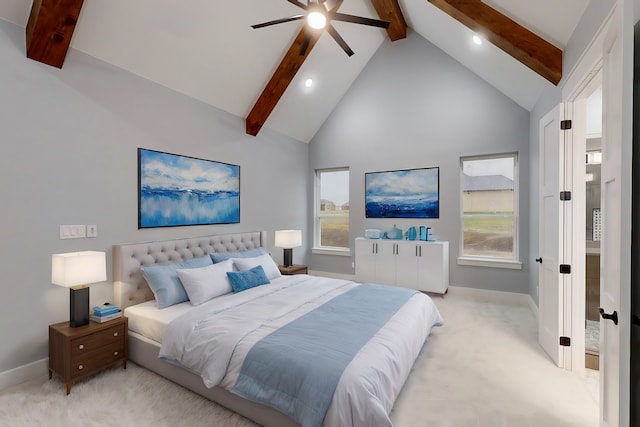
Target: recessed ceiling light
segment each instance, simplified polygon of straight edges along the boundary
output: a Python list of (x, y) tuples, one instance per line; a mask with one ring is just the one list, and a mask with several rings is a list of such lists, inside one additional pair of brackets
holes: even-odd
[(305, 87), (309, 88), (310, 87), (313, 85), (313, 79), (309, 78), (305, 81), (305, 84), (304, 82)]
[(477, 45), (481, 45), (483, 42), (481, 38), (477, 35), (473, 35), (472, 39), (475, 44)]

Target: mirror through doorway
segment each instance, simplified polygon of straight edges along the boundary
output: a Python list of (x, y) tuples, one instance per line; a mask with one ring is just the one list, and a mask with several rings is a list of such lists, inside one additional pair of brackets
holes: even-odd
[(601, 223), (601, 165), (602, 159), (601, 142), (602, 120), (602, 91), (600, 87), (587, 98), (587, 129), (585, 182), (586, 180), (586, 235), (585, 254), (586, 258), (585, 291), (585, 368), (599, 370), (600, 316), (599, 312), (600, 302), (600, 257)]

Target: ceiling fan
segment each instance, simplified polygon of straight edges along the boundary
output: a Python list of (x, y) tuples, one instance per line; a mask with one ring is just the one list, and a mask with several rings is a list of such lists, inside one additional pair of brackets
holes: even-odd
[(311, 37), (309, 32), (326, 30), (342, 48), (348, 56), (352, 56), (354, 52), (337, 32), (330, 21), (342, 21), (383, 28), (388, 28), (390, 23), (385, 21), (345, 14), (336, 12), (342, 1), (338, 0), (307, 0), (306, 4), (296, 0), (286, 0), (305, 11), (304, 13), (288, 17), (253, 25), (252, 28), (256, 29), (278, 24), (307, 18), (307, 30), (299, 52), (300, 56), (304, 56), (307, 50)]

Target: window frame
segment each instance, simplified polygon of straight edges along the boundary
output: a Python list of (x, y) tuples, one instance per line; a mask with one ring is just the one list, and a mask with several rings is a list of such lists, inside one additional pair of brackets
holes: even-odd
[[(460, 157), (459, 172), (460, 185), (459, 196), (459, 217), (460, 223), (458, 265), (463, 265), (513, 269), (522, 269), (522, 263), (520, 260), (520, 226), (519, 203), (520, 196), (519, 171), (519, 156), (517, 152), (503, 153)], [(505, 158), (512, 158), (514, 167), (513, 203), (514, 203), (513, 215), (496, 214), (494, 215), (465, 215), (464, 210), (464, 162), (469, 161), (500, 159)], [(498, 217), (513, 217), (514, 222), (513, 241), (514, 247), (513, 258), (504, 258), (494, 257), (487, 255), (464, 255), (464, 219), (470, 217), (476, 218), (481, 217), (493, 218)]]
[[(321, 179), (322, 173), (341, 172), (345, 171), (349, 173), (348, 181), (350, 181), (350, 171), (349, 167), (337, 167), (333, 168), (324, 168), (315, 170), (314, 192), (314, 222), (313, 226), (314, 230), (313, 234), (314, 236), (312, 251), (313, 254), (345, 256), (351, 256), (350, 229), (350, 223), (351, 205), (349, 206), (349, 210), (347, 216), (347, 222), (349, 229), (347, 238), (349, 243), (349, 247), (343, 248), (344, 247), (322, 246), (320, 243), (321, 229), (320, 231), (321, 218), (331, 216), (329, 215), (321, 215)], [(349, 193), (349, 202), (351, 198)]]

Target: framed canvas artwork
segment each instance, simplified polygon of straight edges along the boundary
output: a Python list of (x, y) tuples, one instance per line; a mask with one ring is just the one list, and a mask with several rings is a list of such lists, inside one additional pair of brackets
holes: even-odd
[(365, 173), (365, 204), (366, 218), (439, 218), (439, 167)]
[(138, 148), (138, 228), (240, 223), (240, 167), (236, 165)]

